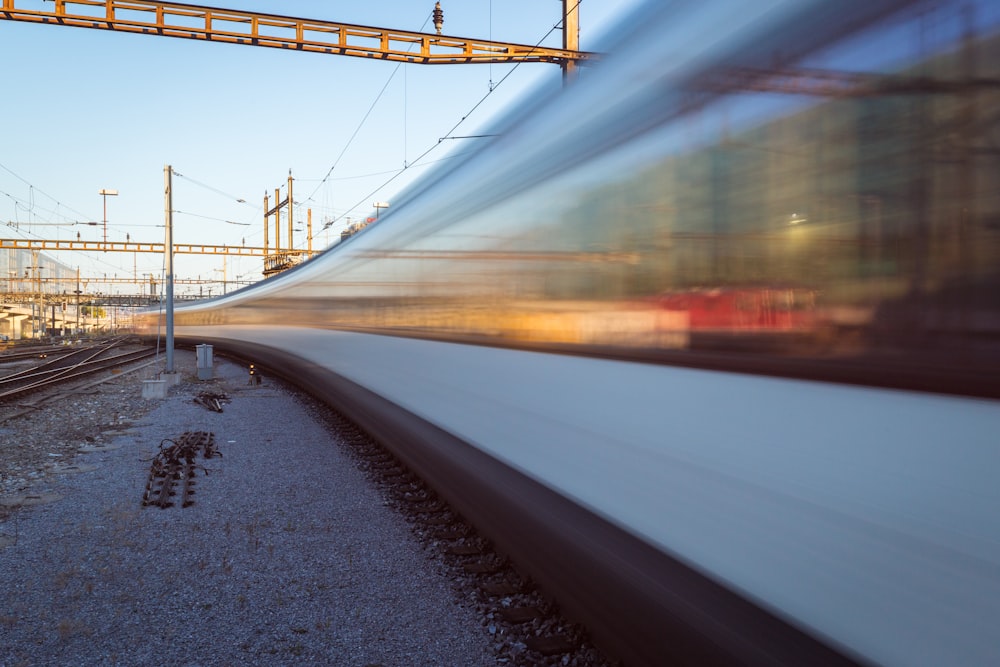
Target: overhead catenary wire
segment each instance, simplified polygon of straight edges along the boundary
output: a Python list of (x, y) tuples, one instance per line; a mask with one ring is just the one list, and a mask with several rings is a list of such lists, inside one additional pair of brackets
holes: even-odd
[[(173, 213), (181, 215), (185, 215), (198, 218), (226, 223), (227, 224), (243, 226), (250, 226), (252, 223), (237, 222), (220, 218), (193, 213), (174, 209)], [(155, 225), (162, 228), (164, 225)]]
[[(521, 63), (517, 62), (495, 85), (492, 79), (492, 64), (491, 62), (489, 89), (487, 93), (474, 104), (446, 134), (412, 161), (408, 161), (408, 130), (405, 117), (407, 101), (405, 82), (404, 80), (404, 118), (403, 125), (404, 147), (404, 157), (402, 169), (381, 173), (391, 173), (390, 177), (343, 213), (334, 216), (312, 235), (313, 240), (331, 226), (353, 213), (372, 197), (376, 195), (410, 169), (430, 163), (422, 161), (445, 140), (460, 138), (453, 134), (489, 97), (492, 93), (516, 71)], [(332, 175), (366, 123), (404, 62), (396, 65), (330, 168), (305, 200), (295, 202), (294, 206), (299, 210), (310, 202), (316, 203), (315, 196), (324, 185), (333, 180), (347, 180), (332, 178)], [(538, 48), (555, 31), (564, 24), (561, 18), (534, 44), (533, 48)], [(489, 19), (490, 34), (492, 40), (492, 1)], [(495, 135), (468, 135), (463, 138), (477, 138)], [(432, 17), (430, 13), (420, 29), (422, 31)], [(575, 11), (581, 3), (577, 0), (570, 11)]]
[[(356, 180), (398, 173), (402, 168), (396, 168), (371, 173), (348, 176), (341, 176), (328, 179), (330, 181), (339, 181)], [(458, 157), (469, 154), (467, 151), (462, 153), (455, 153), (439, 159), (425, 162), (420, 165), (410, 165), (413, 166), (427, 166)], [(323, 179), (307, 179), (297, 178), (296, 182), (317, 182)], [(304, 205), (296, 202), (296, 207)]]
[(306, 199), (306, 201), (315, 201), (314, 197), (317, 191), (327, 182), (340, 161), (346, 153), (369, 117), (377, 104), (384, 94), (396, 73), (404, 63), (398, 63), (371, 104), (363, 117), (346, 144), (320, 183)]
[[(396, 74), (404, 63), (399, 62), (387, 78), (385, 83), (371, 104), (349, 139), (320, 183), (304, 201), (314, 201), (314, 197), (321, 187), (326, 183), (368, 119), (377, 104), (384, 94)], [(422, 32), (432, 18), (432, 12), (427, 15), (418, 32)], [(412, 44), (406, 48), (408, 51), (413, 48)]]
[[(29, 187), (29, 198), (27, 202), (21, 198), (4, 191), (0, 192), (15, 202), (15, 213), (19, 206), (29, 214), (29, 219), (22, 223), (18, 220), (15, 225), (7, 225), (24, 238), (36, 240), (47, 240), (42, 235), (34, 231), (31, 227), (47, 227), (59, 223), (45, 222), (33, 222), (30, 218), (39, 211), (46, 213), (53, 219), (61, 218), (66, 220), (65, 226), (83, 225), (94, 226), (98, 224), (93, 218), (63, 203), (59, 199), (38, 187), (3, 163), (0, 163), (1, 169)], [(92, 269), (105, 268), (115, 272), (129, 273), (130, 269), (123, 264), (116, 264), (93, 253), (79, 253)], [(56, 204), (57, 208), (53, 209), (39, 205), (34, 200), (35, 191)], [(70, 267), (67, 263), (46, 255), (49, 260), (59, 265)], [(72, 219), (60, 212), (59, 207), (80, 217)], [(114, 225), (111, 229), (118, 229), (124, 225)], [(121, 257), (115, 256), (120, 261)]]
[[(430, 153), (445, 139), (458, 139), (454, 135), (457, 128), (473, 114), (494, 90), (512, 74), (520, 64), (514, 66), (497, 84), (493, 84), (493, 69), (491, 63), (490, 70), (490, 92), (477, 102), (449, 131), (448, 135), (439, 139), (437, 144), (432, 145), (414, 160), (409, 160), (408, 133), (408, 126), (406, 122), (404, 108), (404, 126), (403, 169), (381, 172), (372, 175), (379, 176), (383, 175), (388, 176), (372, 193), (377, 193), (398, 180), (400, 175), (405, 174), (410, 168), (423, 167), (438, 161), (428, 159)], [(324, 183), (334, 180), (341, 180), (361, 178), (364, 176), (334, 177), (333, 175), (339, 167), (346, 153), (355, 142), (360, 131), (365, 124), (370, 121), (370, 116), (375, 108), (385, 99), (385, 94), (394, 77), (398, 72), (398, 67), (404, 63), (400, 63), (393, 71), (363, 119), (334, 163), (306, 201), (315, 201), (314, 197)], [(222, 197), (245, 204), (250, 208), (254, 208), (256, 214), (262, 210), (259, 204), (255, 207), (251, 204), (247, 203), (243, 198), (232, 195), (224, 188), (220, 188), (175, 171), (176, 175), (202, 188), (215, 193)], [(182, 214), (232, 224), (238, 224), (242, 226), (254, 226), (253, 222), (235, 222), (189, 212), (181, 212)], [(338, 211), (334, 218), (335, 220), (342, 219), (356, 211), (362, 203), (360, 202), (342, 213)], [(145, 225), (128, 225), (120, 223), (112, 224), (108, 222), (108, 228), (122, 230), (127, 227), (136, 227)], [(91, 217), (81, 215), (81, 219), (76, 220), (68, 224), (90, 224)], [(536, 43), (537, 47), (559, 26), (558, 22)], [(489, 27), (491, 39), (493, 34), (492, 17), (493, 9), (491, 0), (490, 4)], [(33, 200), (26, 205), (29, 211), (38, 210), (37, 204)], [(55, 201), (57, 205), (62, 206), (56, 198), (39, 189), (39, 193)], [(255, 229), (252, 231), (247, 229), (247, 236), (260, 236), (260, 230)], [(19, 211), (24, 210), (24, 204), (13, 198)], [(430, 15), (424, 21), (421, 31), (427, 26)], [(459, 155), (451, 155), (440, 159), (451, 159)], [(115, 266), (102, 260), (101, 264), (109, 266)], [(302, 207), (303, 203), (295, 202), (295, 207)], [(13, 172), (4, 165), (0, 164), (5, 170)], [(29, 182), (14, 173), (21, 180), (27, 183)], [(404, 106), (409, 102), (404, 96)], [(73, 211), (68, 206), (64, 210)], [(471, 137), (478, 135), (467, 135)], [(159, 227), (161, 225), (150, 225)]]
[(55, 197), (34, 185), (27, 180), (2, 163), (0, 163), (0, 168), (7, 172), (20, 181), (28, 185), (32, 192), (37, 191), (54, 202), (58, 205), (78, 215), (84, 220), (92, 218), (64, 204)]
[[(347, 213), (352, 213), (390, 184), (409, 169), (419, 165), (422, 159), (439, 147), (442, 142), (452, 138), (455, 131), (514, 73), (523, 62), (519, 61), (494, 85), (464, 114), (446, 134), (422, 153), (411, 163), (400, 170), (348, 209)], [(563, 19), (553, 25), (531, 48), (537, 48), (555, 31), (563, 25)], [(578, 0), (569, 11), (574, 11), (579, 7), (582, 0)], [(347, 216), (345, 212), (340, 218), (333, 219), (329, 224), (332, 224)]]
[(67, 222), (64, 224), (91, 224), (91, 221), (87, 220), (72, 219), (66, 216), (57, 209), (63, 204), (57, 202), (57, 208), (53, 209), (35, 203), (33, 197), (27, 200), (5, 191), (0, 190), (0, 194), (8, 198), (13, 202), (15, 219), (19, 210), (27, 213), (28, 219), (24, 221), (16, 220), (17, 224), (24, 224), (28, 225), (41, 224), (33, 221), (31, 217), (37, 217), (39, 211), (44, 213), (50, 218), (62, 218)]
[[(246, 216), (242, 221), (223, 218), (175, 209), (171, 209), (174, 214), (214, 221), (236, 226), (253, 228), (242, 232), (240, 238), (231, 243), (225, 243), (222, 245), (237, 246), (254, 245), (254, 239), (262, 235), (262, 231), (254, 222), (259, 219), (263, 211), (262, 205), (248, 202), (242, 197), (233, 194), (220, 187), (212, 185), (179, 172), (176, 168), (171, 168), (172, 175), (213, 193), (224, 199), (246, 206)], [(235, 267), (242, 268), (242, 261), (246, 258), (234, 257), (230, 259)], [(174, 261), (185, 265), (186, 260), (182, 258)], [(162, 228), (163, 224), (155, 225)], [(192, 269), (188, 265), (188, 270)]]
[[(420, 164), (410, 164), (408, 167), (362, 175), (349, 177), (341, 177), (332, 180), (351, 180), (383, 175), (388, 174), (400, 175), (404, 170), (411, 169), (419, 169), (429, 167), (435, 164), (465, 156), (471, 154), (471, 151), (465, 152), (454, 153), (438, 159), (424, 162)], [(313, 239), (318, 238), (319, 234), (330, 227), (336, 222), (349, 217), (358, 208), (359, 204), (355, 204), (352, 208), (346, 209), (339, 215), (335, 214), (332, 220), (324, 224), (322, 228), (313, 234)], [(380, 188), (389, 183), (391, 180), (385, 182)], [(297, 208), (303, 205), (296, 203)]]
[(252, 207), (254, 206), (248, 203), (246, 199), (244, 198), (233, 195), (200, 181), (180, 173), (175, 170), (172, 172), (177, 177), (182, 178), (198, 186), (215, 193), (223, 197), (234, 201), (237, 203)]

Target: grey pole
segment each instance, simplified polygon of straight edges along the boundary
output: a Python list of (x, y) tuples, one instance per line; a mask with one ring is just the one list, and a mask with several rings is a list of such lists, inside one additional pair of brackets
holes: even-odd
[(80, 285), (80, 268), (78, 265), (76, 272), (76, 331), (75, 333), (78, 337), (81, 333), (80, 326), (80, 298), (81, 294)]
[[(563, 49), (575, 51), (579, 50), (579, 8), (580, 2), (573, 0), (563, 0)], [(561, 64), (563, 72), (563, 84), (567, 84), (576, 74), (576, 63), (572, 60), (567, 60)]]
[(173, 275), (172, 210), (172, 168), (167, 164), (164, 168), (165, 188), (165, 251), (166, 295), (166, 373), (174, 373), (174, 334)]

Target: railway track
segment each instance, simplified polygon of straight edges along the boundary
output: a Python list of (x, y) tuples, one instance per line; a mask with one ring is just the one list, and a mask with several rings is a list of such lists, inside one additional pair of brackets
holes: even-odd
[(482, 615), (488, 632), (519, 648), (516, 656), (506, 656), (513, 664), (554, 665), (574, 664), (579, 665), (608, 664), (600, 649), (594, 645), (586, 628), (565, 616), (555, 600), (512, 562), (510, 558), (487, 538), (405, 464), (346, 416), (335, 410), (324, 407), (318, 411), (344, 440), (345, 446), (360, 468), (380, 488), (396, 511), (406, 519), (416, 537), (430, 550), (437, 553), (464, 599), (473, 602)]
[(21, 371), (0, 379), (0, 404), (7, 403), (27, 394), (49, 388), (109, 369), (136, 362), (152, 356), (156, 353), (155, 348), (147, 348), (119, 354), (108, 354), (115, 348), (123, 343), (125, 339), (115, 339), (111, 341), (68, 352), (32, 368)]
[[(555, 623), (551, 616), (508, 623), (506, 607), (528, 606), (526, 595), (538, 595), (529, 581), (515, 581), (502, 588), (492, 585), (506, 575), (491, 562), (501, 557), (441, 500), (430, 496), (388, 451), (355, 430), (356, 448), (335, 426), (329, 408), (304, 395), (305, 408), (296, 408), (296, 392), (268, 374), (262, 389), (247, 386), (244, 366), (218, 363), (211, 388), (231, 390), (232, 400), (220, 415), (189, 404), (206, 385), (183, 381), (172, 395), (180, 422), (165, 414), (142, 417), (112, 405), (118, 395), (135, 397), (142, 373), (118, 376), (109, 386), (77, 398), (86, 404), (101, 396), (97, 425), (67, 437), (76, 453), (85, 433), (104, 432), (85, 461), (97, 463), (103, 472), (50, 478), (73, 488), (47, 512), (16, 509), (0, 532), (12, 533), (15, 520), (21, 522), (20, 541), (4, 554), (6, 564), (16, 560), (14, 549), (37, 550), (26, 526), (37, 521), (40, 540), (55, 526), (83, 521), (52, 575), (78, 567), (83, 571), (107, 552), (116, 565), (94, 576), (96, 599), (81, 618), (90, 627), (108, 627), (96, 652), (116, 652), (122, 661), (136, 663), (153, 654), (174, 665), (198, 660), (201, 646), (212, 645), (212, 654), (225, 663), (409, 664), (428, 643), (426, 664), (561, 666), (564, 654), (575, 667), (611, 667), (605, 660), (577, 658), (583, 647), (545, 657), (526, 646), (538, 623)], [(75, 635), (35, 652), (34, 661), (57, 662), (56, 654), (86, 656), (92, 639)], [(124, 625), (110, 619), (120, 590), (151, 602)], [(156, 629), (181, 622), (198, 626), (188, 648), (172, 648)], [(199, 583), (187, 587), (190, 573), (228, 600), (244, 594), (247, 606), (209, 604)], [(8, 590), (40, 578), (24, 565), (10, 566)], [(35, 624), (19, 621), (12, 630), (16, 645), (31, 648)], [(248, 629), (244, 609), (275, 607), (275, 620), (259, 619)], [(39, 610), (62, 617), (36, 584), (30, 584)], [(95, 535), (89, 517), (107, 515), (110, 535)], [(174, 558), (148, 558), (168, 542), (179, 550)], [(345, 646), (339, 628), (344, 627), (350, 626), (361, 644)], [(178, 357), (186, 377), (193, 368), (193, 356), (183, 352)], [(206, 441), (217, 443), (219, 452), (207, 460), (202, 447)], [(401, 530), (396, 506), (414, 511), (403, 516), (410, 530)], [(491, 574), (472, 575), (482, 562), (490, 561)], [(187, 452), (162, 453), (185, 440)], [(125, 414), (128, 428), (107, 430)], [(369, 626), (381, 633), (378, 643), (368, 641)], [(151, 472), (157, 458), (165, 465), (160, 477)], [(275, 423), (274, 414), (282, 414), (297, 425)], [(513, 592), (488, 598), (483, 589)], [(144, 531), (151, 520), (163, 530)], [(336, 457), (337, 465), (327, 465), (326, 454)], [(319, 621), (311, 608), (322, 605)], [(148, 649), (140, 638), (152, 635)], [(62, 595), (56, 605), (73, 602)], [(502, 659), (487, 660), (494, 650)]]
[[(206, 460), (221, 455), (216, 448), (214, 433), (204, 431), (184, 432), (177, 440), (165, 440), (161, 443), (159, 453), (154, 457), (142, 502), (142, 506), (156, 506), (164, 509), (175, 505), (174, 497), (179, 493), (180, 507), (187, 507), (193, 503), (194, 488), (197, 467), (195, 460), (199, 455)], [(171, 442), (170, 446), (163, 446), (167, 442)]]
[(78, 351), (83, 348), (75, 348), (64, 345), (55, 345), (51, 346), (31, 346), (27, 349), (0, 354), (0, 364), (22, 361), (31, 359), (44, 358), (51, 356), (59, 356), (68, 354), (72, 352)]

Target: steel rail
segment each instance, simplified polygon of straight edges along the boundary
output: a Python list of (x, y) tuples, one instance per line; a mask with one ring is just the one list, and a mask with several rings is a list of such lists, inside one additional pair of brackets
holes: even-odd
[(63, 383), (126, 363), (131, 363), (152, 356), (156, 353), (156, 349), (144, 349), (138, 351), (130, 352), (103, 359), (89, 359), (67, 368), (58, 369), (47, 377), (16, 388), (0, 392), (0, 402), (37, 390)]
[(39, 358), (50, 355), (66, 355), (83, 348), (73, 348), (65, 346), (45, 346), (47, 347), (34, 349), (30, 351), (16, 352), (12, 352), (5, 354), (0, 354), (0, 364)]
[[(90, 360), (106, 351), (109, 347), (100, 344), (69, 351), (64, 355), (56, 357), (37, 366), (17, 372), (0, 379), (0, 387), (7, 386), (12, 386), (22, 381), (37, 377), (51, 377), (55, 374), (67, 368)], [(47, 356), (48, 352), (38, 353), (39, 357)], [(79, 361), (74, 360), (75, 357), (85, 357)]]

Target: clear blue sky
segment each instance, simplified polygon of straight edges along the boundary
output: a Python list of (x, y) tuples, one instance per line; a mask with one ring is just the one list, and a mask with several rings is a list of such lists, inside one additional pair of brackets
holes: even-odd
[[(83, 29), (0, 21), (0, 56), (5, 64), (0, 156), (0, 236), (101, 240), (101, 227), (73, 223), (103, 220), (101, 188), (120, 191), (107, 199), (109, 240), (163, 242), (163, 166), (169, 164), (184, 177), (174, 178), (175, 242), (262, 245), (262, 196), (285, 184), (290, 168), (295, 179), (296, 216), (304, 222), (306, 206), (313, 209), (314, 233), (331, 217), (339, 221), (314, 241), (318, 248), (339, 237), (348, 216), (358, 220), (370, 213), (372, 201), (387, 201), (429, 168), (422, 166), (470, 148), (475, 139), (438, 141), (468, 114), (456, 135), (474, 135), (538, 86), (561, 86), (558, 66), (542, 64), (504, 65), (402, 66), (387, 62)], [(443, 0), (444, 34), (530, 44), (561, 45), (561, 31), (550, 29), (560, 21), (561, 0)], [(433, 0), (327, 1), (290, 0), (220, 1), (209, 5), (431, 33)], [(127, 275), (161, 272), (162, 258), (154, 254), (58, 253), (56, 258), (87, 273)], [(580, 48), (596, 49), (601, 36), (629, 13), (639, 0), (582, 0)], [(179, 278), (221, 277), (222, 259), (178, 255), (175, 272)], [(229, 259), (226, 277), (260, 278), (260, 259)], [(16, 7), (52, 9), (53, 4), (35, 0), (16, 0)], [(405, 165), (412, 166), (381, 190), (375, 191)], [(503, 83), (470, 115), (472, 109), (501, 79)], [(437, 148), (416, 164), (417, 157), (436, 144)], [(305, 232), (297, 235), (297, 245), (304, 246)]]

